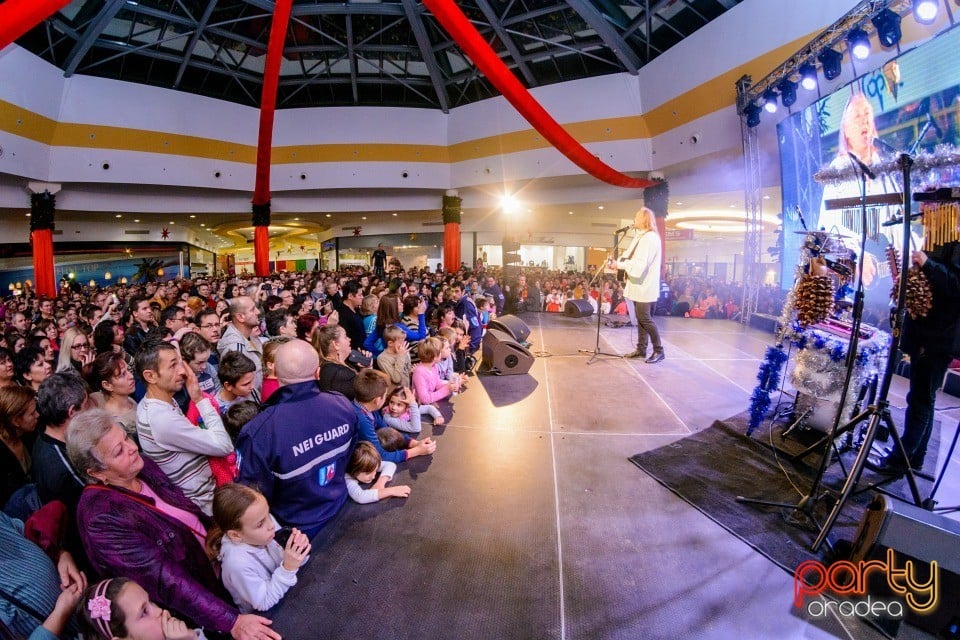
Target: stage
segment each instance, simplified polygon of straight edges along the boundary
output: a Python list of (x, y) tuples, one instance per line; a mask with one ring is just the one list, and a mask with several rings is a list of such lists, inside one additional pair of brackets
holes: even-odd
[[(879, 633), (854, 620), (812, 620), (792, 608), (792, 576), (631, 464), (628, 456), (666, 446), (747, 409), (762, 355), (773, 339), (770, 334), (729, 321), (657, 317), (666, 350), (666, 361), (652, 366), (636, 360), (603, 357), (586, 365), (595, 341), (595, 318), (567, 318), (557, 314), (526, 314), (536, 360), (528, 376), (472, 377), (469, 388), (445, 408), (449, 423), (432, 431), (439, 444), (435, 456), (402, 465), (395, 482), (412, 486), (410, 498), (362, 506), (350, 503), (315, 540), (312, 559), (273, 617), (286, 640), (329, 638), (627, 639), (650, 638), (881, 638)], [(635, 327), (602, 328), (601, 350), (626, 354), (634, 348)], [(940, 496), (942, 505), (960, 503), (960, 466), (955, 458)], [(942, 461), (960, 410), (938, 411), (945, 428), (940, 455)], [(904, 407), (905, 379), (895, 378), (890, 401)], [(904, 627), (899, 638), (931, 637), (913, 628)], [(954, 407), (957, 399), (940, 395), (937, 408)], [(758, 513), (758, 526), (778, 514)]]

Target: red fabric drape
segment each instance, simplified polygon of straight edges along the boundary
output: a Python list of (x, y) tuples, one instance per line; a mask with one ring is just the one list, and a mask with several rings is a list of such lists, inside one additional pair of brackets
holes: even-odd
[(282, 59), (286, 33), (292, 6), (292, 0), (276, 0), (265, 65), (260, 111), (255, 190), (253, 204), (264, 204), (270, 201), (270, 179), (272, 138), (279, 74)]
[(269, 227), (263, 226), (256, 226), (254, 229), (254, 243), (255, 275), (261, 277), (270, 275), (269, 270)]
[(630, 188), (644, 188), (655, 184), (649, 180), (629, 177), (602, 162), (564, 130), (529, 93), (507, 67), (452, 0), (424, 0), (425, 5), (444, 28), (494, 85), (524, 118), (556, 148), (578, 166), (591, 175), (612, 185)]
[(444, 270), (449, 273), (455, 272), (460, 268), (461, 258), (460, 223), (451, 223), (444, 224)]
[(33, 258), (35, 291), (39, 296), (54, 298), (57, 294), (54, 271), (54, 260), (52, 234), (52, 229), (38, 229), (31, 232), (31, 238)]
[[(276, 0), (265, 64), (261, 101), (255, 184), (253, 205), (264, 205), (269, 203), (271, 198), (270, 183), (272, 137), (280, 66), (283, 58), (283, 51), (293, 0)], [(255, 273), (259, 276), (269, 275), (269, 243), (267, 226), (255, 226)]]
[(0, 5), (0, 49), (4, 48), (48, 17), (69, 3), (70, 0), (8, 0)]

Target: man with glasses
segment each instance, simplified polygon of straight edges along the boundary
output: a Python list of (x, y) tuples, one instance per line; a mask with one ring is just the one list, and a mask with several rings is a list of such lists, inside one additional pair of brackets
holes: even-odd
[(220, 356), (217, 347), (221, 334), (221, 325), (218, 314), (213, 309), (206, 309), (199, 312), (195, 318), (196, 327), (195, 331), (210, 343), (213, 347), (208, 361), (214, 368), (218, 368)]

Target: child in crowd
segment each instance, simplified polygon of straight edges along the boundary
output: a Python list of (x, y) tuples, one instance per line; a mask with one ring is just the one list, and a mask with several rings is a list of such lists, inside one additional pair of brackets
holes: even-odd
[(413, 370), (412, 377), (413, 385), (416, 391), (417, 400), (422, 404), (431, 404), (448, 397), (454, 392), (459, 390), (459, 379), (455, 382), (441, 379), (437, 365), (443, 346), (443, 341), (435, 337), (431, 337), (424, 340), (420, 346), (420, 364)]
[(467, 376), (463, 373), (456, 372), (456, 363), (453, 355), (457, 337), (456, 331), (450, 328), (445, 328), (440, 331), (437, 336), (442, 342), (442, 349), (437, 363), (438, 371), (442, 380), (448, 381), (456, 381), (458, 384), (458, 389), (453, 394), (465, 390), (467, 381)]
[(411, 387), (412, 364), (406, 332), (399, 327), (391, 325), (384, 328), (383, 333), (383, 339), (386, 344), (386, 349), (377, 356), (377, 367), (387, 375), (391, 384), (391, 389), (396, 388)]
[[(386, 486), (396, 472), (396, 464), (388, 461), (383, 461), (375, 446), (368, 442), (359, 442), (352, 453), (350, 461), (347, 467), (345, 479), (349, 497), (359, 504), (367, 504), (391, 497), (405, 498), (409, 496), (411, 491), (408, 485)], [(379, 471), (379, 477), (370, 489), (363, 489), (360, 484), (370, 484), (377, 476)]]
[(198, 333), (192, 332), (184, 335), (179, 342), (179, 347), (183, 361), (194, 371), (202, 392), (211, 396), (215, 395), (220, 389), (221, 385), (216, 375), (216, 370), (209, 362), (214, 347)]
[(240, 484), (230, 483), (215, 490), (213, 505), (213, 524), (207, 535), (207, 548), (209, 556), (220, 559), (222, 580), (241, 612), (265, 611), (277, 604), (297, 580), (296, 572), (305, 562), (312, 547), (306, 535), (294, 528), (283, 548), (275, 539), (277, 526), (269, 512), (269, 506), (264, 496), (254, 489)]
[(379, 297), (375, 295), (371, 294), (363, 297), (360, 308), (360, 314), (364, 327), (365, 335), (368, 336), (375, 330), (377, 309), (379, 304)]
[(359, 372), (354, 381), (355, 399), (354, 403), (358, 421), (357, 428), (359, 440), (369, 442), (375, 447), (383, 460), (398, 463), (417, 456), (433, 454), (437, 444), (429, 437), (421, 441), (406, 437), (406, 448), (394, 451), (388, 451), (382, 448), (376, 434), (377, 430), (387, 426), (380, 410), (386, 401), (389, 382), (386, 376), (382, 372), (367, 368)]
[(218, 377), (223, 387), (216, 396), (221, 415), (232, 405), (242, 401), (252, 399), (255, 371), (255, 366), (252, 360), (241, 352), (231, 351), (223, 356), (218, 369)]
[(392, 427), (387, 426), (376, 430), (377, 439), (380, 443), (381, 449), (390, 452), (402, 450), (406, 448), (409, 436)]
[(84, 638), (104, 640), (206, 640), (202, 629), (190, 629), (186, 623), (172, 616), (170, 612), (153, 603), (145, 590), (137, 582), (122, 577), (105, 580), (88, 586), (76, 608), (78, 623)]
[(275, 355), (280, 346), (293, 339), (293, 338), (285, 336), (283, 337), (276, 337), (269, 340), (263, 345), (263, 357), (264, 375), (260, 399), (264, 404), (279, 387), (279, 382), (276, 376), (275, 369)]
[(408, 387), (396, 387), (389, 392), (387, 404), (383, 409), (384, 423), (388, 426), (407, 433), (419, 434), (421, 430), (421, 416), (426, 415), (431, 416), (434, 425), (444, 425), (444, 419), (439, 410), (431, 404), (417, 405), (413, 391)]

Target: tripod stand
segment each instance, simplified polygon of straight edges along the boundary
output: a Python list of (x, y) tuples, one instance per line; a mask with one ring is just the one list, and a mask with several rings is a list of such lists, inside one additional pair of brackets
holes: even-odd
[[(599, 357), (604, 356), (614, 358), (622, 358), (623, 356), (619, 354), (607, 353), (600, 350), (600, 336), (602, 315), (601, 311), (602, 307), (602, 296), (603, 292), (601, 286), (598, 298), (596, 314), (597, 318), (595, 346), (593, 350), (583, 349), (578, 349), (578, 353), (593, 353), (587, 362), (587, 366), (593, 364)], [(596, 283), (600, 282), (604, 273), (604, 268), (602, 265), (588, 284), (588, 290)], [(613, 258), (617, 257), (620, 238), (620, 231), (615, 233), (614, 241)], [(608, 254), (605, 264), (610, 257)]]
[[(910, 224), (911, 188), (910, 174), (914, 159), (904, 152), (898, 161), (903, 174), (903, 202), (904, 206), (903, 237), (900, 277), (893, 334), (886, 364), (876, 402), (841, 428), (848, 431), (864, 420), (869, 420), (863, 443), (832, 510), (828, 516), (811, 548), (815, 553), (824, 542), (861, 477), (865, 463), (869, 455), (881, 421), (886, 425), (904, 461), (909, 459), (889, 412), (888, 396), (896, 364), (894, 356), (898, 352), (902, 330), (905, 322), (906, 276), (909, 268)], [(919, 507), (922, 502), (914, 473), (908, 461), (905, 465), (905, 472), (914, 502)]]

